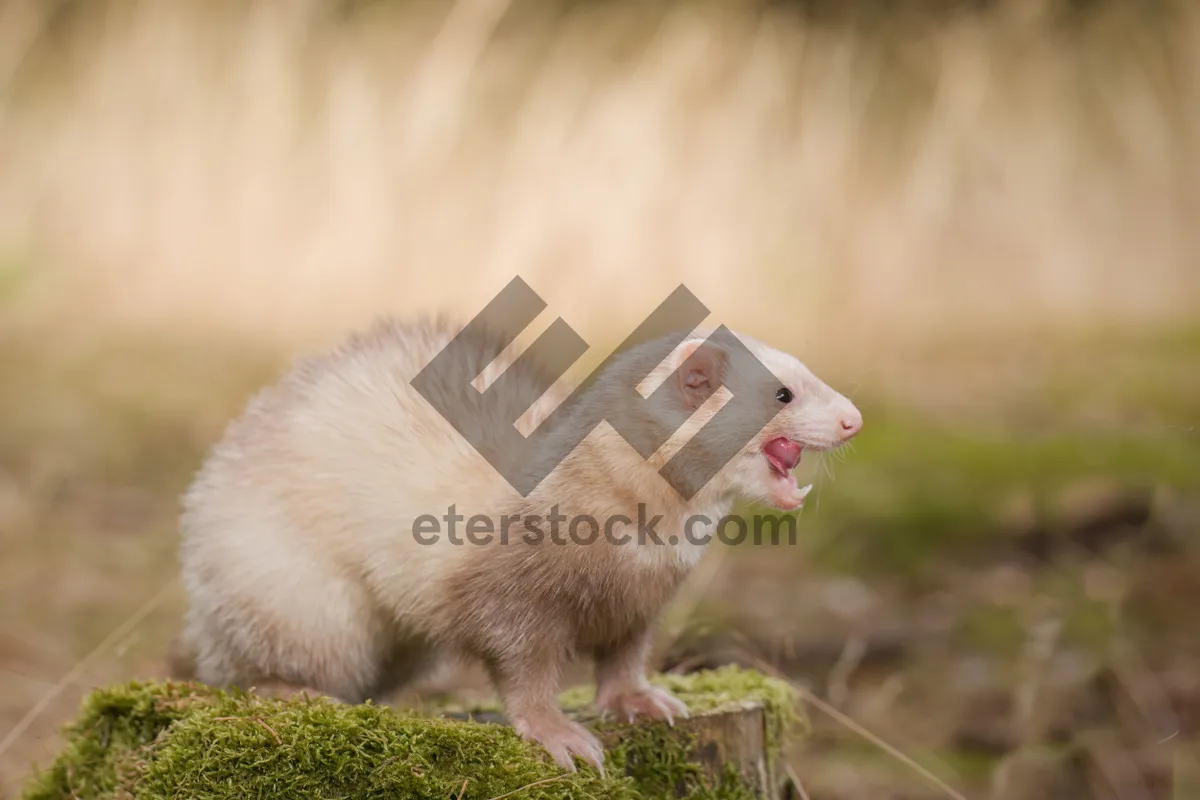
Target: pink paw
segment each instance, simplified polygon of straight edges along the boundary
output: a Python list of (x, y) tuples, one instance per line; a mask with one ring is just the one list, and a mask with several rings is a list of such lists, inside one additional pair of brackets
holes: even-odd
[(686, 718), (688, 714), (687, 706), (666, 690), (647, 685), (643, 687), (633, 687), (616, 691), (612, 693), (601, 691), (597, 701), (597, 709), (604, 715), (611, 714), (621, 721), (632, 722), (639, 716), (658, 720), (664, 720), (673, 725), (675, 718)]
[(561, 767), (571, 772), (578, 771), (572, 757), (577, 756), (593, 766), (603, 775), (604, 750), (598, 739), (584, 727), (570, 720), (560, 713), (521, 717), (513, 721), (515, 730), (526, 740), (540, 744)]

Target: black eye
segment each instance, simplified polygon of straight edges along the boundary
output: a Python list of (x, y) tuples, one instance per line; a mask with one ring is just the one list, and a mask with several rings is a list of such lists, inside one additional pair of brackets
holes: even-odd
[(790, 389), (782, 386), (775, 394), (775, 398), (780, 402), (786, 404), (791, 402), (794, 396)]

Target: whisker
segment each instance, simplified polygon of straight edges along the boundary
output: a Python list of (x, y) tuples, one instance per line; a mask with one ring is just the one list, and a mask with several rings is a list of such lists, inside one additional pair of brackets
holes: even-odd
[(820, 459), (820, 463), (822, 467), (825, 471), (829, 478), (832, 483), (836, 480), (835, 476), (833, 472), (830, 468), (828, 461), (822, 453), (822, 457)]

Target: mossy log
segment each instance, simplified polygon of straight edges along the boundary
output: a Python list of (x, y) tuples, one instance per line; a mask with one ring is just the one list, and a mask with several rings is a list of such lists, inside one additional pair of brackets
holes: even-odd
[(273, 798), (429, 798), (462, 800), (611, 798), (633, 800), (652, 798), (740, 799), (784, 797), (778, 758), (786, 741), (802, 729), (796, 697), (788, 685), (755, 672), (731, 667), (684, 676), (659, 676), (655, 682), (673, 691), (693, 709), (690, 717), (669, 727), (664, 723), (623, 724), (598, 720), (587, 712), (590, 698), (580, 690), (565, 693), (562, 705), (596, 732), (607, 748), (606, 777), (586, 765), (576, 773), (563, 772), (539, 749), (521, 740), (492, 708), (392, 709), (373, 705), (345, 706), (322, 699), (273, 700), (250, 693), (220, 691), (194, 683), (133, 683), (97, 690), (86, 699), (78, 719), (66, 730), (66, 745), (55, 761), (29, 781), (24, 800), (117, 800)]

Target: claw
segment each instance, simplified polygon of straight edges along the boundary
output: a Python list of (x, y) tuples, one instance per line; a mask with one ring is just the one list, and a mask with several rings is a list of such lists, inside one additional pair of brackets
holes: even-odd
[(674, 716), (670, 707), (661, 697), (656, 696), (652, 698), (655, 705), (661, 713), (670, 727), (674, 727)]
[(601, 714), (613, 713), (630, 723), (634, 722), (638, 716), (665, 721), (670, 726), (674, 726), (676, 718), (688, 718), (687, 706), (665, 690), (647, 685), (610, 693), (601, 692), (597, 706)]
[(558, 712), (557, 714), (523, 718), (514, 720), (514, 727), (524, 739), (541, 745), (558, 765), (567, 771), (574, 773), (578, 771), (574, 758), (579, 758), (597, 769), (602, 778), (605, 774), (603, 766), (604, 758), (604, 749), (592, 733)]

